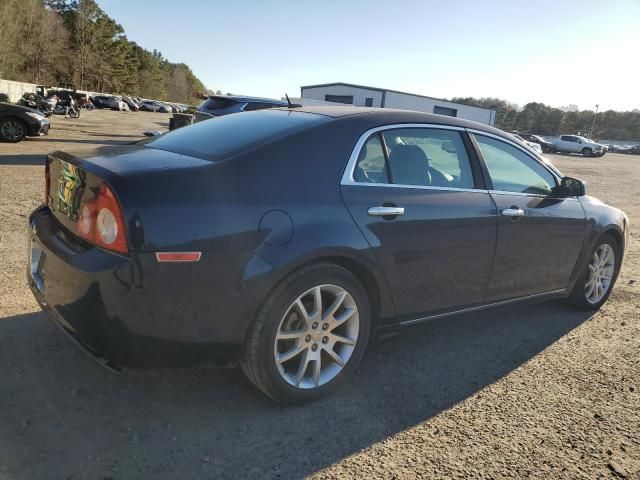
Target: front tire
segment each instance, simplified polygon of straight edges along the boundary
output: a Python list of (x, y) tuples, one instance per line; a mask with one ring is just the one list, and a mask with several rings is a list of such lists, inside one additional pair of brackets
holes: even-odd
[(606, 302), (610, 295), (618, 275), (622, 256), (621, 248), (611, 235), (606, 234), (599, 240), (591, 253), (589, 263), (578, 279), (569, 298), (571, 303), (584, 310), (597, 310)]
[(589, 148), (583, 148), (581, 152), (583, 157), (592, 157), (593, 155), (593, 151)]
[(337, 265), (322, 263), (302, 268), (285, 279), (267, 299), (248, 335), (241, 360), (242, 369), (253, 384), (270, 397), (282, 403), (300, 403), (315, 400), (332, 392), (353, 373), (361, 362), (370, 337), (371, 327), (371, 310), (368, 297), (363, 287), (352, 273)]
[(16, 118), (6, 118), (0, 122), (0, 139), (6, 142), (12, 143), (16, 143), (22, 141), (26, 137), (27, 133), (27, 128), (26, 124), (22, 121)]

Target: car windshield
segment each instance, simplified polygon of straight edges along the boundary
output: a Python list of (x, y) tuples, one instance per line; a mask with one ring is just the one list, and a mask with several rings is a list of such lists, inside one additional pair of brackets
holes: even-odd
[(214, 161), (224, 156), (229, 156), (239, 152), (330, 120), (330, 117), (310, 113), (279, 110), (259, 110), (259, 111), (239, 113), (215, 118), (169, 132), (146, 143), (147, 147), (188, 155)]

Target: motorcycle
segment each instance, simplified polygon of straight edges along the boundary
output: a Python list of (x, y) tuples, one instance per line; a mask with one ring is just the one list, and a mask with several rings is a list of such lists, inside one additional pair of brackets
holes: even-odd
[(76, 119), (80, 117), (80, 111), (77, 107), (76, 102), (70, 97), (62, 100), (58, 100), (54, 108), (53, 113), (60, 115), (64, 115), (68, 114), (70, 118)]
[(41, 112), (45, 117), (49, 117), (53, 113), (56, 103), (56, 99), (45, 98), (39, 95), (31, 93), (26, 93), (17, 103), (17, 104), (37, 110)]
[(95, 107), (93, 103), (90, 98), (84, 97), (80, 97), (78, 100), (78, 108), (81, 109), (83, 108), (89, 111), (93, 111)]

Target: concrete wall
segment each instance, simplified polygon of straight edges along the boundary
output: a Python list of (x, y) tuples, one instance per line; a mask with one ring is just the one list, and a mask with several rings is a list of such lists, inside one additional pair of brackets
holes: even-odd
[[(36, 84), (26, 83), (0, 79), (0, 93), (4, 93), (8, 95), (11, 103), (15, 103), (26, 93), (35, 93)], [(114, 95), (109, 93), (102, 93), (77, 90), (77, 93), (89, 95)]]
[(4, 93), (8, 95), (11, 103), (15, 103), (26, 93), (35, 93), (35, 89), (36, 85), (34, 84), (18, 82), (0, 79), (0, 93)]

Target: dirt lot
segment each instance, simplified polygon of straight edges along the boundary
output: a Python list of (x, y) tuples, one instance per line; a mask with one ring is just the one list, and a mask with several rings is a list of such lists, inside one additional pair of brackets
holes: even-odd
[(0, 479), (279, 478), (514, 478), (640, 478), (640, 189), (640, 157), (610, 154), (600, 159), (552, 156), (554, 163), (566, 173), (587, 179), (592, 194), (628, 212), (633, 231), (626, 262), (611, 299), (597, 315), (581, 313), (556, 302), (438, 320), (372, 346), (356, 378), (334, 397), (305, 407), (285, 408), (273, 404), (253, 388), (237, 370), (139, 371), (117, 376), (92, 363), (52, 326), (38, 309), (25, 284), (26, 222), (29, 211), (39, 203), (43, 192), (43, 154), (53, 149), (88, 149), (135, 140), (144, 129), (166, 128), (168, 114), (94, 111), (76, 121), (55, 118), (50, 136), (12, 145), (0, 144)]

